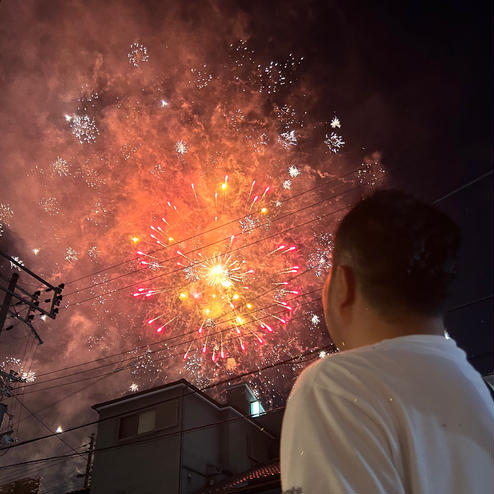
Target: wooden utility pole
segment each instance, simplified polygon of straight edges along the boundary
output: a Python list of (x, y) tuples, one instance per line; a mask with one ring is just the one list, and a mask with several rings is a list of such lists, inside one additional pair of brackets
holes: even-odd
[(3, 329), (6, 318), (9, 311), (10, 306), (13, 294), (14, 294), (17, 282), (19, 278), (19, 273), (13, 273), (10, 279), (8, 287), (4, 297), (4, 300), (0, 312), (0, 334)]
[(84, 487), (82, 488), (86, 489), (89, 487), (90, 477), (91, 467), (94, 448), (94, 443), (95, 437), (94, 433), (90, 435), (90, 440), (88, 456), (87, 460), (86, 469), (84, 477)]

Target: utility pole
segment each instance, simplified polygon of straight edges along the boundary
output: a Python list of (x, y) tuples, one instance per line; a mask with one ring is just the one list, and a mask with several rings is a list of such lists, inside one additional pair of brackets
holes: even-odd
[(5, 294), (3, 303), (0, 312), (0, 334), (4, 326), (7, 315), (9, 311), (10, 306), (12, 297), (12, 295), (15, 291), (16, 285), (19, 278), (18, 273), (13, 273), (10, 279), (7, 291)]
[[(8, 287), (0, 286), (0, 290), (5, 292), (4, 301), (0, 311), (0, 332), (2, 331), (7, 315), (19, 320), (28, 326), (40, 345), (43, 342), (32, 324), (36, 312), (43, 316), (55, 319), (59, 311), (58, 307), (61, 303), (64, 284), (55, 286), (45, 280), (30, 270), (17, 260), (0, 251), (0, 256), (8, 260), (11, 266), (15, 266), (18, 270), (35, 279), (42, 287), (46, 287), (43, 291), (46, 293), (51, 292), (51, 296), (43, 301), (38, 299), (41, 295), (42, 291), (38, 290), (33, 293), (31, 293), (16, 284), (19, 278), (19, 273), (14, 273), (9, 281)], [(27, 313), (24, 317), (14, 308), (19, 306), (28, 308)], [(11, 305), (12, 299), (16, 300), (15, 305)]]
[(90, 480), (90, 476), (92, 460), (94, 449), (94, 444), (95, 436), (93, 432), (90, 437), (89, 451), (87, 460), (86, 469), (84, 477), (84, 487), (82, 488), (87, 489), (89, 486)]
[[(32, 322), (36, 314), (41, 314), (42, 318), (48, 317), (52, 319), (56, 318), (62, 298), (63, 284), (55, 286), (24, 266), (22, 262), (0, 251), (0, 256), (10, 262), (11, 268), (17, 269), (20, 273), (14, 272), (9, 280), (0, 274), (0, 278), (8, 282), (7, 286), (0, 284), (0, 290), (5, 292), (3, 303), (0, 308), (0, 337), (8, 315), (16, 319), (28, 326), (39, 344), (43, 342)], [(12, 397), (12, 383), (27, 382), (10, 369), (10, 373), (5, 372), (6, 369), (0, 369), (0, 427), (6, 414), (10, 418), (7, 431), (0, 431), (0, 443), (9, 443), (15, 441), (11, 424), (12, 415), (9, 415), (7, 405), (1, 401), (5, 397)], [(34, 278), (41, 288), (32, 293), (18, 285), (20, 274)], [(46, 300), (40, 300), (42, 292), (51, 294)], [(8, 331), (12, 329), (13, 324), (4, 329)]]
[[(11, 382), (21, 383), (26, 381), (17, 375), (18, 374), (12, 370), (8, 373), (3, 371), (0, 368), (0, 400), (3, 400), (4, 396), (8, 398), (12, 396), (12, 389)], [(15, 441), (12, 437), (14, 431), (11, 427), (11, 423), (10, 419), (6, 431), (1, 431), (4, 416), (7, 415), (11, 420), (12, 416), (8, 414), (8, 406), (4, 403), (0, 403), (0, 444), (10, 443)]]

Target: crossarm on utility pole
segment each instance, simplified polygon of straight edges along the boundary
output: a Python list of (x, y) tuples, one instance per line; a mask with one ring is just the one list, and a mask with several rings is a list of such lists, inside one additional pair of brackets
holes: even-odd
[(3, 329), (5, 322), (9, 309), (11, 302), (12, 297), (14, 294), (15, 288), (19, 277), (18, 273), (13, 273), (10, 279), (9, 283), (8, 288), (5, 294), (3, 303), (0, 312), (0, 334)]

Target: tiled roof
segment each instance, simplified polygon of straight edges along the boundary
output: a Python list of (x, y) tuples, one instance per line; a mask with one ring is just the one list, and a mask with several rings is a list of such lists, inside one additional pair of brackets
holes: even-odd
[(244, 487), (251, 482), (263, 481), (268, 481), (270, 480), (275, 481), (279, 480), (280, 470), (279, 460), (272, 463), (259, 466), (226, 479), (215, 485), (208, 488), (202, 492), (205, 494), (209, 494), (231, 492), (235, 492), (236, 488)]

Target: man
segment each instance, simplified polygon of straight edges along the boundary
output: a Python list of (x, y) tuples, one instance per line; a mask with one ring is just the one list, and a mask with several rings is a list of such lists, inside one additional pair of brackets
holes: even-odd
[(334, 343), (341, 351), (318, 362), (304, 371), (295, 384), (287, 404), (281, 439), (281, 475), (283, 492), (289, 494), (481, 494), (492, 492), (494, 485), (494, 407), (486, 385), (453, 340), (446, 338), (442, 314), (446, 297), (455, 274), (455, 262), (460, 235), (457, 227), (446, 215), (404, 193), (390, 190), (378, 192), (357, 204), (342, 221), (335, 236), (332, 271), (323, 289), (323, 304), (326, 323)]

